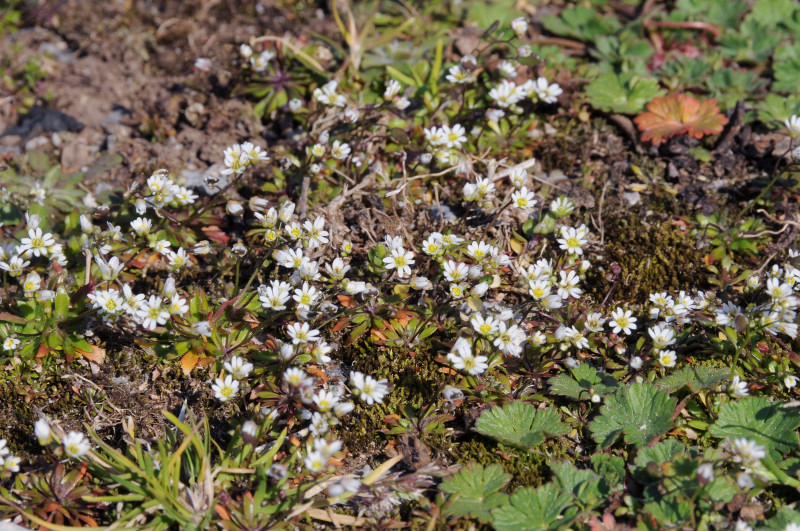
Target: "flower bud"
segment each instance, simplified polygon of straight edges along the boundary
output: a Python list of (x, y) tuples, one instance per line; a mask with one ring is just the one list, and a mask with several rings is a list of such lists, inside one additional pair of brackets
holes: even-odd
[(244, 210), (243, 206), (237, 201), (229, 200), (226, 206), (227, 213), (233, 216), (237, 216), (242, 214)]
[(248, 250), (246, 246), (240, 242), (238, 242), (232, 246), (231, 250), (233, 254), (239, 257), (243, 257), (247, 254)]
[(209, 254), (211, 250), (209, 242), (207, 240), (203, 240), (196, 243), (191, 249), (191, 253), (195, 255), (202, 255)]
[(262, 211), (266, 209), (269, 205), (268, 200), (264, 198), (256, 196), (254, 196), (249, 199), (248, 204), (252, 211)]
[(258, 426), (254, 421), (248, 420), (242, 425), (241, 430), (241, 436), (245, 443), (254, 446), (257, 444)]
[(37, 438), (41, 446), (47, 445), (51, 439), (51, 429), (49, 424), (46, 419), (42, 418), (38, 419), (34, 426), (34, 433)]
[(80, 221), (81, 231), (85, 234), (92, 234), (94, 227), (91, 220), (87, 215), (84, 214), (80, 216)]
[(278, 218), (284, 223), (288, 223), (291, 219), (295, 209), (295, 204), (290, 201), (285, 201), (281, 206), (278, 213)]
[(174, 277), (170, 275), (166, 280), (163, 287), (162, 292), (165, 297), (172, 297), (176, 292), (176, 285)]
[(414, 289), (418, 290), (422, 290), (431, 289), (432, 285), (431, 281), (425, 277), (413, 277), (410, 282), (410, 286)]

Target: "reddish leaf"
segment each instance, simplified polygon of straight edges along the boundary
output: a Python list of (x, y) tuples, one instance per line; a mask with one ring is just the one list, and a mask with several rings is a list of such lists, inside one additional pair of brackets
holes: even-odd
[(659, 145), (671, 136), (686, 134), (699, 139), (705, 135), (720, 133), (728, 121), (726, 117), (720, 113), (714, 98), (701, 102), (692, 96), (684, 94), (674, 94), (663, 98), (655, 98), (647, 107), (647, 111), (636, 117), (634, 121), (643, 133), (642, 141), (652, 141), (653, 145)]

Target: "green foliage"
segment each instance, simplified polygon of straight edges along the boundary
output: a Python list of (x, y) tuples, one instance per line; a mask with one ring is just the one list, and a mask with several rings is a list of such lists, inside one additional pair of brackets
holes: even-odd
[(616, 379), (609, 375), (604, 373), (600, 373), (588, 363), (583, 363), (577, 367), (570, 369), (571, 375), (563, 374), (558, 375), (547, 381), (551, 392), (557, 395), (568, 397), (577, 400), (586, 400), (591, 398), (593, 394), (597, 394), (601, 397), (607, 395), (615, 390), (619, 387), (619, 383)]
[(626, 443), (641, 446), (649, 444), (652, 440), (668, 431), (672, 426), (672, 417), (676, 404), (676, 400), (663, 391), (650, 384), (635, 383), (627, 387), (622, 388), (606, 399), (599, 415), (588, 425), (593, 437), (601, 448), (608, 448), (623, 434)]
[(618, 74), (608, 73), (602, 74), (586, 87), (586, 94), (592, 106), (598, 109), (610, 112), (629, 114), (636, 114), (642, 111), (653, 98), (663, 96), (666, 92), (659, 88), (658, 83), (654, 78), (638, 75), (632, 72)]
[(476, 431), (504, 443), (523, 448), (536, 446), (542, 443), (548, 436), (552, 437), (566, 434), (569, 430), (568, 426), (561, 422), (558, 412), (552, 408), (537, 410), (531, 403), (516, 401), (501, 407), (496, 407), (483, 413), (476, 423)]
[(509, 499), (507, 503), (493, 511), (493, 526), (498, 531), (537, 531), (561, 528), (566, 522), (562, 517), (562, 513), (571, 505), (571, 495), (560, 491), (556, 486), (551, 483), (538, 488), (523, 488), (516, 491)]
[(470, 463), (451, 478), (446, 479), (439, 487), (440, 491), (451, 494), (450, 500), (446, 510), (448, 515), (460, 517), (474, 517), (483, 522), (489, 522), (491, 518), (490, 510), (507, 503), (508, 496), (500, 491), (508, 482), (511, 476), (505, 473), (500, 465), (493, 464), (484, 467), (476, 463)]
[(597, 37), (614, 33), (620, 26), (619, 22), (614, 18), (602, 16), (594, 9), (583, 6), (578, 6), (566, 9), (558, 16), (554, 15), (546, 15), (541, 18), (542, 25), (553, 34), (591, 42)]
[(782, 407), (780, 403), (771, 403), (767, 397), (745, 397), (737, 401), (724, 404), (720, 407), (719, 418), (711, 427), (709, 431), (712, 435), (718, 438), (747, 438), (767, 447), (782, 452), (786, 452), (797, 447), (800, 442), (796, 430), (800, 425), (800, 414), (795, 409)]
[(708, 366), (686, 366), (677, 371), (671, 373), (657, 381), (656, 385), (670, 393), (686, 386), (693, 392), (714, 388), (728, 378), (731, 372), (728, 368)]

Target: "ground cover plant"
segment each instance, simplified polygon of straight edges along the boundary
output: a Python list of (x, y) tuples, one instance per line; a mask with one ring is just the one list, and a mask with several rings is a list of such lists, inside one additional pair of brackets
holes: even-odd
[(99, 4), (86, 21), (79, 3), (11, 3), (0, 11), (3, 77), (0, 207), (0, 383), (0, 520), (26, 528), (249, 529), (346, 527), (376, 529), (799, 529), (800, 459), (797, 338), (800, 271), (797, 165), (800, 160), (800, 111), (794, 79), (800, 5), (787, 1), (724, 2), (720, 0), (531, 2), (453, 2)]

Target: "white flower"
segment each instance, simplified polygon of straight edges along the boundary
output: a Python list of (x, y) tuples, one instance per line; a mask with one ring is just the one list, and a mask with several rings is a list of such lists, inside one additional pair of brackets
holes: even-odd
[(564, 196), (560, 196), (560, 197), (553, 201), (550, 206), (550, 211), (558, 217), (565, 217), (569, 215), (573, 211), (575, 207), (573, 202), (568, 198)]
[(528, 24), (527, 20), (523, 17), (519, 17), (510, 21), (510, 27), (518, 37), (521, 37), (527, 33), (528, 28)]
[(471, 354), (466, 354), (462, 356), (450, 355), (449, 359), (455, 369), (466, 372), (471, 375), (476, 375), (481, 374), (488, 369), (488, 358), (485, 356), (475, 356)]
[(754, 441), (743, 438), (737, 438), (732, 441), (732, 448), (736, 455), (738, 461), (743, 463), (746, 468), (755, 468), (760, 460), (766, 457), (767, 453), (765, 447), (759, 445)]
[(657, 350), (663, 349), (675, 343), (675, 333), (673, 329), (668, 326), (655, 325), (647, 330), (653, 342), (653, 347)]
[(459, 65), (455, 65), (450, 67), (446, 76), (446, 80), (452, 83), (461, 84), (467, 83), (471, 81), (470, 73)]
[(50, 425), (46, 419), (41, 418), (35, 422), (34, 427), (34, 434), (39, 441), (40, 445), (44, 445), (48, 444), (51, 438), (51, 430)]
[(418, 290), (422, 290), (431, 289), (432, 285), (431, 281), (425, 277), (415, 277), (410, 280), (410, 286), (414, 289)]
[(747, 382), (740, 379), (739, 375), (735, 375), (729, 387), (729, 392), (735, 395), (740, 397), (744, 396), (748, 396)]
[(390, 101), (394, 99), (402, 89), (401, 83), (393, 79), (387, 83), (383, 96), (386, 101)]
[[(302, 224), (308, 238), (308, 245), (309, 249), (313, 249), (319, 247), (323, 244), (329, 242), (328, 236), (329, 232), (324, 230), (325, 221), (325, 217), (318, 216), (313, 223), (309, 220), (307, 220)], [(302, 263), (300, 264), (296, 264), (295, 267), (300, 267)]]
[(631, 368), (635, 370), (639, 370), (642, 366), (642, 361), (641, 357), (637, 356), (634, 356), (630, 361), (629, 363)]
[(359, 372), (351, 372), (350, 377), (351, 384), (354, 388), (353, 393), (369, 405), (382, 402), (384, 397), (388, 391), (388, 383), (386, 379), (376, 380), (370, 376)]
[(163, 325), (166, 323), (170, 316), (169, 312), (162, 306), (162, 298), (152, 294), (147, 301), (142, 306), (140, 313), (142, 320), (142, 326), (148, 330), (153, 330), (158, 326)]
[(293, 298), (297, 303), (297, 307), (300, 309), (309, 309), (316, 304), (319, 297), (319, 293), (317, 289), (306, 282), (304, 282), (302, 288), (295, 290)]
[(335, 140), (331, 148), (331, 156), (338, 160), (343, 160), (347, 158), (351, 151), (350, 146), (346, 143), (342, 143), (338, 140)]
[(37, 227), (28, 229), (28, 238), (21, 238), (21, 242), (17, 249), (17, 254), (28, 256), (32, 255), (37, 257), (42, 256), (47, 256), (51, 246), (55, 245), (55, 241), (51, 233), (43, 233), (41, 228)]
[(521, 186), (521, 188), (512, 194), (512, 201), (515, 206), (520, 209), (525, 210), (534, 208), (537, 202), (534, 198), (533, 192), (529, 191), (525, 186)]
[(462, 263), (449, 260), (443, 264), (443, 274), (446, 279), (451, 282), (459, 282), (467, 277), (469, 269), (467, 265)]
[(346, 99), (343, 95), (337, 94), (338, 81), (332, 80), (327, 83), (320, 88), (316, 88), (312, 94), (315, 100), (326, 105), (340, 107), (344, 108), (346, 103)]
[(629, 310), (624, 310), (618, 306), (611, 314), (612, 320), (608, 323), (613, 329), (613, 333), (617, 334), (621, 331), (630, 336), (632, 330), (637, 328), (636, 325), (637, 318), (632, 317), (632, 312)]
[(302, 369), (295, 367), (291, 367), (284, 372), (284, 381), (288, 384), (294, 387), (300, 386), (306, 379), (307, 375)]
[(246, 362), (242, 357), (235, 355), (230, 359), (232, 360), (224, 362), (224, 367), (233, 377), (238, 379), (247, 377), (254, 367), (252, 363)]
[(402, 247), (393, 249), (390, 256), (382, 258), (387, 269), (396, 269), (398, 278), (403, 278), (411, 275), (411, 267), (415, 262), (413, 253), (410, 251), (405, 251)]
[(583, 254), (582, 246), (586, 245), (586, 232), (572, 227), (561, 226), (561, 232), (562, 238), (557, 240), (560, 245), (560, 249), (565, 250), (570, 254), (581, 255)]
[(793, 115), (784, 121), (784, 125), (785, 124), (790, 136), (793, 138), (800, 136), (800, 119), (797, 115)]
[(466, 132), (465, 128), (459, 124), (454, 124), (452, 128), (446, 125), (442, 126), (441, 131), (444, 138), (445, 144), (448, 148), (461, 149), (462, 143), (467, 141)]
[(315, 329), (310, 329), (309, 323), (303, 322), (304, 323), (296, 322), (289, 324), (287, 332), (292, 339), (292, 343), (295, 345), (310, 342), (315, 342), (319, 340), (319, 331)]
[(3, 342), (3, 349), (7, 351), (12, 351), (16, 349), (20, 344), (20, 340), (16, 338), (12, 337), (7, 337)]
[(540, 76), (536, 81), (533, 90), (540, 101), (547, 103), (555, 103), (557, 100), (557, 96), (563, 93), (563, 91), (558, 84), (549, 84), (546, 78)]
[(74, 458), (79, 458), (88, 453), (91, 448), (90, 442), (85, 437), (82, 433), (72, 431), (65, 435), (62, 441), (64, 449), (67, 455)]
[(152, 227), (152, 222), (149, 218), (145, 218), (139, 217), (130, 223), (131, 228), (137, 235), (142, 236), (147, 235), (150, 231)]
[(791, 375), (786, 375), (784, 378), (783, 382), (787, 389), (790, 389), (796, 386), (798, 382), (798, 377)]
[(697, 474), (698, 478), (702, 479), (703, 482), (707, 484), (714, 480), (714, 469), (713, 464), (709, 463), (704, 463), (698, 467)]
[(304, 461), (304, 464), (306, 468), (310, 473), (315, 474), (323, 472), (327, 466), (328, 458), (319, 451), (313, 451), (308, 453), (308, 454)]
[(484, 318), (481, 314), (477, 313), (470, 318), (470, 323), (475, 330), (477, 332), (483, 336), (492, 336), (498, 331), (498, 324), (494, 317), (489, 316)]
[(659, 362), (661, 366), (666, 367), (674, 367), (676, 363), (677, 357), (675, 351), (671, 350), (662, 350), (658, 355)]
[(7, 262), (0, 262), (0, 269), (8, 272), (9, 276), (16, 277), (22, 274), (24, 268), (30, 264), (30, 261), (24, 260), (19, 255), (15, 255), (10, 258)]
[(596, 332), (602, 331), (605, 320), (599, 312), (588, 313), (584, 325), (585, 331)]
[(228, 375), (223, 379), (217, 377), (211, 387), (214, 392), (215, 398), (222, 402), (226, 402), (231, 398), (236, 395), (239, 389), (239, 382), (233, 379), (232, 375)]

